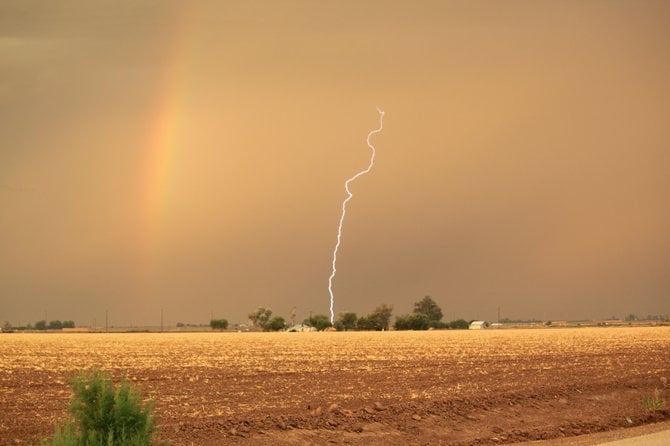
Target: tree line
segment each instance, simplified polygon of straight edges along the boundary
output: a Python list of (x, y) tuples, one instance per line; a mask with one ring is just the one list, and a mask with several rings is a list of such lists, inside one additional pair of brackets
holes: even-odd
[(3, 326), (3, 330), (7, 331), (15, 329), (20, 330), (57, 330), (65, 328), (75, 328), (75, 322), (71, 320), (66, 320), (62, 321), (58, 320), (51, 320), (47, 322), (46, 320), (39, 320), (34, 323), (34, 325), (29, 323), (25, 326), (20, 326), (16, 327), (6, 320)]
[[(443, 321), (443, 314), (441, 308), (429, 295), (415, 303), (412, 313), (397, 316), (392, 325), (393, 305), (382, 304), (376, 307), (367, 315), (359, 316), (354, 312), (340, 312), (333, 325), (328, 316), (323, 314), (311, 315), (303, 320), (303, 324), (316, 330), (321, 331), (333, 328), (339, 331), (383, 331), (388, 330), (392, 327), (396, 330), (460, 329), (465, 329), (469, 328), (469, 322), (463, 319), (458, 319), (450, 321)], [(279, 331), (290, 328), (282, 316), (274, 316), (271, 309), (264, 307), (259, 307), (247, 316), (254, 329), (265, 331)], [(211, 329), (225, 330), (229, 326), (226, 319), (213, 319), (210, 323)]]

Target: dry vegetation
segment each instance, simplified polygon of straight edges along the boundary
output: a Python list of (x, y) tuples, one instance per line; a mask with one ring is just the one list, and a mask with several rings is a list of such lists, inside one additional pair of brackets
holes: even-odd
[(492, 444), (574, 435), (623, 427), (668, 417), (667, 409), (650, 414), (641, 401), (670, 377), (670, 327), (618, 328), (407, 332), (121, 334), (9, 334), (0, 336), (0, 444), (27, 444), (51, 434), (54, 422), (65, 417), (70, 392), (67, 381), (75, 371), (95, 366), (110, 371), (115, 378), (129, 377), (146, 395), (156, 399), (161, 437), (177, 444), (282, 444), (331, 441), (353, 444), (406, 444), (413, 441), (436, 444)]

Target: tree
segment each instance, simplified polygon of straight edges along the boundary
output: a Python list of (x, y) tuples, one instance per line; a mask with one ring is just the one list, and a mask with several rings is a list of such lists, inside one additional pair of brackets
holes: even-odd
[(398, 316), (394, 325), (395, 330), (426, 330), (430, 327), (430, 322), (427, 316), (423, 313), (415, 312), (408, 315)]
[(356, 325), (358, 330), (374, 330), (374, 327), (372, 323), (368, 317), (364, 316), (363, 316), (359, 318), (358, 319)]
[(374, 330), (380, 331), (383, 330), (388, 330), (389, 327), (393, 309), (393, 305), (382, 304), (374, 309), (368, 316), (368, 319)]
[(5, 321), (2, 327), (2, 331), (3, 331), (7, 332), (12, 331), (12, 325), (9, 321)]
[(252, 323), (254, 327), (264, 328), (270, 319), (272, 314), (272, 310), (268, 308), (260, 307), (254, 312), (249, 314), (248, 317)]
[(336, 326), (340, 331), (340, 329), (345, 331), (352, 330), (356, 328), (357, 319), (357, 314), (353, 312), (343, 312), (340, 313), (336, 322)]
[(37, 330), (45, 330), (47, 329), (47, 325), (45, 320), (40, 320), (35, 323), (34, 328)]
[(429, 322), (438, 322), (442, 319), (443, 315), (442, 311), (438, 304), (429, 296), (427, 294), (422, 300), (415, 303), (414, 306), (414, 313), (422, 313), (427, 316)]
[(319, 315), (314, 315), (304, 320), (304, 324), (308, 326), (316, 328), (319, 331), (321, 331), (332, 326), (330, 319), (326, 315), (318, 314)]
[(213, 330), (218, 330), (222, 331), (227, 329), (228, 327), (228, 321), (225, 319), (214, 319), (210, 320), (210, 325)]
[(285, 320), (283, 317), (279, 316), (275, 316), (269, 321), (267, 323), (263, 328), (267, 331), (279, 331), (285, 328), (286, 326)]
[(63, 327), (63, 325), (61, 321), (59, 320), (50, 320), (49, 323), (48, 328), (51, 329), (57, 330), (58, 329), (62, 329)]
[(463, 319), (456, 319), (458, 320), (454, 320), (449, 323), (449, 328), (454, 329), (468, 329), (469, 327), (469, 322)]
[(71, 320), (67, 320), (62, 322), (62, 328), (75, 328), (75, 322)]
[(638, 320), (637, 319), (636, 315), (634, 313), (630, 313), (632, 314), (627, 315), (625, 319), (625, 321), (629, 322), (634, 321)]

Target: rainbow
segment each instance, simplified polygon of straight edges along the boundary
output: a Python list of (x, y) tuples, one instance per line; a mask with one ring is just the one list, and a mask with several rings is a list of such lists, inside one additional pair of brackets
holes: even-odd
[(175, 188), (174, 180), (175, 162), (183, 145), (183, 108), (185, 91), (187, 84), (186, 76), (187, 58), (189, 46), (187, 31), (187, 14), (180, 14), (171, 35), (171, 39), (166, 47), (166, 57), (161, 65), (159, 78), (155, 85), (156, 97), (149, 120), (146, 141), (143, 145), (140, 193), (140, 201), (142, 253), (142, 268), (149, 276), (153, 276), (161, 255), (161, 245), (164, 238), (169, 209), (171, 191)]

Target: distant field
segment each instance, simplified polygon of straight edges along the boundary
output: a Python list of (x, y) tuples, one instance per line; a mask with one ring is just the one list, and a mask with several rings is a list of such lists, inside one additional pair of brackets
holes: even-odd
[(160, 435), (174, 444), (296, 444), (301, 442), (363, 444), (406, 444), (410, 442), (437, 444), (494, 444), (567, 436), (625, 427), (655, 420), (668, 418), (668, 410), (652, 416), (646, 412), (641, 399), (662, 386), (661, 376), (670, 380), (670, 327), (637, 328), (618, 328), (402, 332), (266, 333), (64, 334), (0, 334), (0, 445), (29, 444), (52, 433), (54, 422), (65, 417), (69, 396), (68, 379), (78, 370), (96, 366), (110, 371), (115, 378), (127, 377), (157, 401)]

